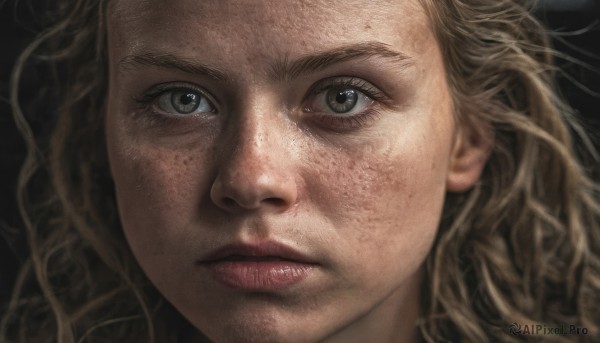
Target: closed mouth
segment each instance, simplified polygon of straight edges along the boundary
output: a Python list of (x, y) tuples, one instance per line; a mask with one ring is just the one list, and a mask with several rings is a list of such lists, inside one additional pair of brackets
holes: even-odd
[[(236, 255), (231, 255), (220, 259), (221, 262), (222, 261), (229, 261), (252, 262), (256, 262), (279, 261), (285, 261), (298, 262), (293, 260), (288, 259), (278, 256), (258, 256)], [(219, 261), (219, 260), (214, 260), (216, 261), (211, 261), (214, 262)]]
[(256, 292), (277, 292), (300, 283), (307, 278), (318, 265), (303, 254), (274, 241), (268, 241), (255, 244), (237, 243), (227, 245), (205, 256), (199, 263), (202, 268), (209, 271), (215, 280), (227, 287), (238, 290)]

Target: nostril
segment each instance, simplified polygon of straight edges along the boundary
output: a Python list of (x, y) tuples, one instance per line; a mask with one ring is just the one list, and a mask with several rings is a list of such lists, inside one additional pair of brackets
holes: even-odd
[(263, 203), (265, 203), (271, 205), (275, 207), (281, 207), (286, 205), (286, 201), (284, 199), (273, 197), (269, 198), (263, 199)]
[(224, 210), (232, 213), (241, 210), (257, 210), (264, 206), (270, 211), (282, 212), (295, 203), (297, 194), (296, 183), (293, 178), (269, 175), (262, 173), (248, 173), (244, 175), (229, 172), (227, 173), (219, 174), (213, 183), (210, 192), (210, 196), (213, 203)]
[[(233, 198), (229, 197), (224, 197), (222, 200), (222, 205), (227, 208), (241, 207), (246, 208), (253, 208), (261, 205), (258, 203), (254, 204), (246, 203), (241, 203)], [(266, 198), (259, 202), (265, 205), (266, 204), (274, 207), (278, 207), (285, 206), (286, 201), (280, 198), (274, 197)]]
[(224, 197), (222, 201), (224, 206), (228, 207), (229, 208), (234, 207), (238, 204), (237, 203), (234, 199), (228, 197)]

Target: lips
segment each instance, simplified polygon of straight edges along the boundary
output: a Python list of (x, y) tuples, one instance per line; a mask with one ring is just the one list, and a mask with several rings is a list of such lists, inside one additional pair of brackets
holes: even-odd
[(209, 254), (200, 261), (200, 266), (207, 269), (215, 280), (228, 287), (236, 289), (257, 292), (267, 292), (281, 290), (300, 283), (307, 278), (317, 265), (307, 256), (289, 247), (273, 241), (267, 241), (256, 244), (237, 243), (224, 246)]

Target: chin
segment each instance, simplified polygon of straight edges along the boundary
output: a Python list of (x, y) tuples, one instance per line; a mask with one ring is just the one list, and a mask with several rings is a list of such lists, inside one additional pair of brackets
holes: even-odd
[(218, 331), (208, 330), (206, 336), (214, 343), (249, 343), (253, 342), (268, 343), (305, 343), (317, 341), (318, 339), (309, 338), (311, 335), (304, 330), (300, 330), (296, 328), (287, 327), (273, 318), (261, 318), (258, 313), (252, 320), (230, 322), (225, 324), (221, 323), (216, 324)]

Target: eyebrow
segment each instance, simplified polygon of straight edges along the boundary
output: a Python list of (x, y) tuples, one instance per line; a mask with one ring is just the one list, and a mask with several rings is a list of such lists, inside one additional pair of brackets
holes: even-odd
[(301, 75), (308, 74), (322, 70), (335, 64), (358, 59), (365, 59), (373, 57), (379, 57), (390, 60), (398, 64), (399, 67), (404, 68), (412, 63), (411, 57), (403, 53), (393, 50), (389, 45), (379, 42), (363, 42), (339, 47), (312, 55), (308, 55), (301, 57), (294, 61), (290, 62), (287, 55), (282, 59), (270, 64), (270, 73), (273, 78), (277, 80), (287, 80), (296, 78)]
[(161, 68), (174, 69), (182, 71), (186, 73), (204, 76), (213, 80), (225, 82), (228, 79), (225, 73), (216, 68), (199, 63), (191, 59), (186, 58), (167, 53), (158, 53), (146, 52), (139, 54), (126, 56), (119, 62), (119, 66), (124, 69), (134, 68), (140, 66), (152, 66)]
[[(346, 45), (325, 51), (303, 56), (293, 61), (288, 61), (290, 57), (286, 56), (268, 64), (268, 72), (271, 78), (278, 81), (294, 79), (302, 75), (316, 72), (336, 64), (352, 60), (378, 57), (391, 60), (403, 68), (412, 63), (412, 58), (404, 53), (393, 50), (389, 45), (379, 42), (365, 42), (354, 44)], [(201, 63), (192, 59), (182, 57), (167, 53), (144, 52), (140, 54), (126, 56), (118, 62), (122, 69), (141, 66), (152, 66), (179, 70), (187, 73), (204, 76), (217, 81), (225, 82), (228, 78), (226, 74), (217, 68)]]

